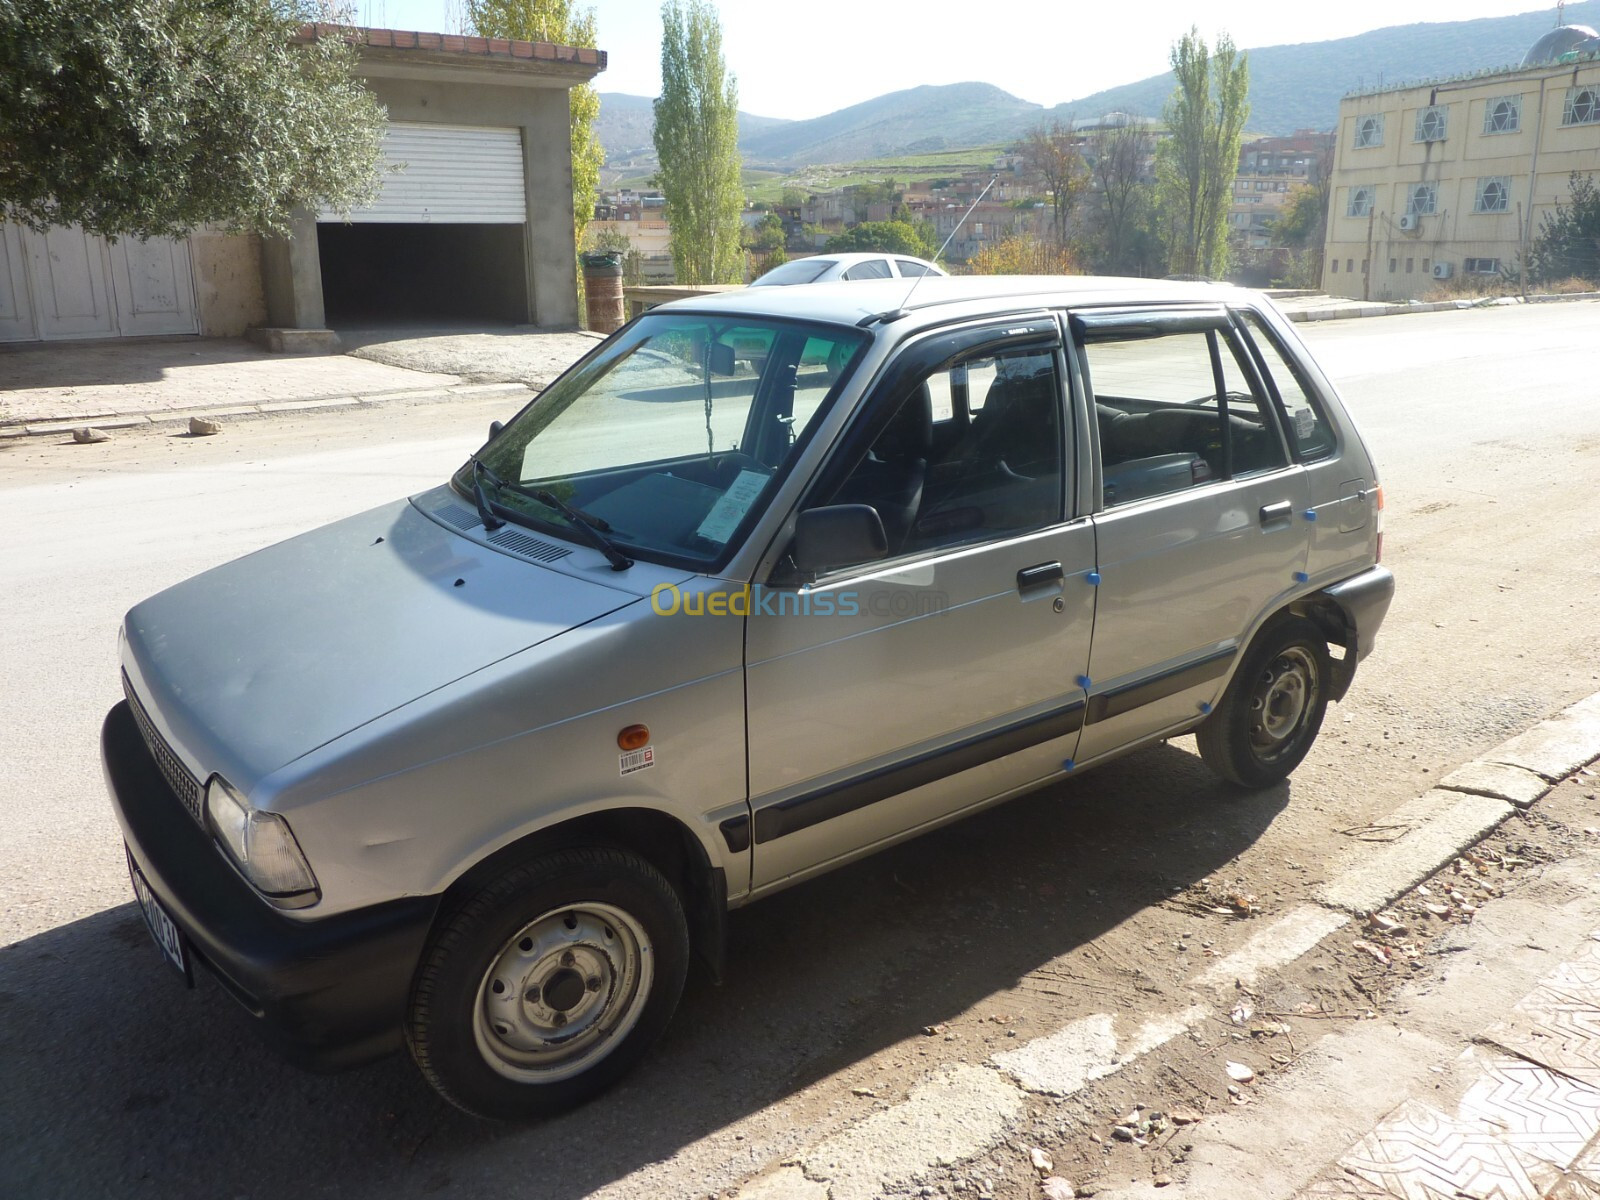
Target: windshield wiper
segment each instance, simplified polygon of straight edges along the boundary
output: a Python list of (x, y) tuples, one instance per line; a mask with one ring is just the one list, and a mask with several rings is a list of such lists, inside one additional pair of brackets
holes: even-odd
[(570, 506), (552, 492), (544, 489), (526, 489), (525, 494), (563, 515), (580, 534), (605, 556), (614, 571), (626, 570), (634, 566), (634, 561), (621, 552), (584, 514)]
[[(485, 477), (498, 490), (507, 490), (530, 498), (558, 512), (596, 549), (604, 555), (614, 571), (626, 570), (634, 566), (634, 561), (622, 553), (601, 531), (610, 531), (610, 525), (602, 519), (572, 507), (547, 489), (537, 489), (504, 480), (473, 454), (473, 495), (486, 530), (491, 532), (507, 523), (497, 513), (481, 482)], [(501, 508), (519, 524), (528, 524), (528, 520), (512, 510)]]
[(483, 486), (482, 477), (486, 474), (495, 484), (499, 482), (492, 472), (474, 455), (472, 459), (473, 467), (473, 475), (472, 492), (476, 507), (485, 531), (492, 532), (504, 526), (506, 522), (495, 514)]

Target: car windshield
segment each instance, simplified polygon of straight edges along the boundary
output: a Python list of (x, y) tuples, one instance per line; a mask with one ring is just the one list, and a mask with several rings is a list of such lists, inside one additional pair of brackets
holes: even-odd
[(814, 257), (795, 260), (781, 265), (766, 273), (754, 281), (750, 286), (778, 286), (810, 283), (815, 281), (829, 268), (835, 265), (834, 260)]
[(574, 540), (594, 541), (572, 525), (573, 517), (534, 494), (544, 491), (628, 553), (703, 569), (723, 560), (756, 516), (843, 381), (868, 338), (853, 328), (754, 318), (648, 314), (544, 392), (480, 452), (481, 472), (469, 461), (454, 478), (456, 489), (471, 499), (480, 484), (497, 515)]

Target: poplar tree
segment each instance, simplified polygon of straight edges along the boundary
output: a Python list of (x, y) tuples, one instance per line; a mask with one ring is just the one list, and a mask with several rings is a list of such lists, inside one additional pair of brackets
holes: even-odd
[(677, 282), (690, 285), (743, 282), (740, 215), (743, 205), (740, 156), (737, 147), (737, 83), (724, 64), (720, 24), (714, 7), (702, 0), (667, 0), (662, 9), (663, 35), (661, 54), (662, 94), (654, 103), (654, 142), (660, 163), (658, 181), (664, 197)]
[(1220, 277), (1228, 268), (1227, 215), (1240, 154), (1244, 124), (1249, 113), (1247, 56), (1237, 51), (1229, 35), (1221, 34), (1212, 52), (1194, 27), (1172, 48), (1170, 59), (1177, 84), (1163, 111), (1168, 134), (1157, 150), (1159, 194), (1170, 226), (1169, 268), (1173, 273)]

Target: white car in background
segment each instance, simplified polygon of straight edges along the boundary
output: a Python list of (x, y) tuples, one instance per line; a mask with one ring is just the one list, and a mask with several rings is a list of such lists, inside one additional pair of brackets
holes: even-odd
[(826, 254), (792, 260), (772, 269), (753, 281), (750, 286), (777, 286), (846, 280), (883, 279), (900, 277), (911, 278), (927, 275), (944, 276), (948, 273), (932, 263), (913, 256), (861, 252), (838, 254)]

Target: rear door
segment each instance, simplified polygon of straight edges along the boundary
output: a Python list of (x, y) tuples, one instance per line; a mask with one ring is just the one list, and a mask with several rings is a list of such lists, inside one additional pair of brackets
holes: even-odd
[(1308, 493), (1304, 470), (1292, 460), (1275, 410), (1225, 308), (1209, 307), (1167, 311), (1131, 310), (1079, 314), (1072, 321), (1094, 424), (1100, 507), (1095, 518), (1100, 580), (1085, 727), (1078, 755), (1083, 761), (1194, 722), (1214, 705), (1226, 676), (1256, 623), (1300, 589), (1306, 567)]
[(1042, 317), (924, 339), (893, 362), (820, 472), (801, 508), (861, 502), (879, 509), (889, 541), (889, 558), (838, 570), (803, 586), (776, 578), (751, 597), (746, 653), (750, 795), (754, 814), (753, 883), (757, 889), (783, 883), (1061, 771), (1077, 749), (1094, 609), (1092, 524), (1065, 506), (1076, 494), (1077, 454), (1064, 402), (1065, 361), (1057, 322)]
[(1267, 390), (1276, 399), (1286, 426), (1291, 453), (1306, 471), (1310, 510), (1317, 512), (1307, 569), (1315, 586), (1337, 581), (1370, 565), (1376, 554), (1375, 510), (1377, 485), (1364, 448), (1353, 434), (1342, 435), (1330, 417), (1312, 373), (1290, 347), (1287, 337), (1253, 310), (1241, 309), (1235, 313), (1252, 349)]

